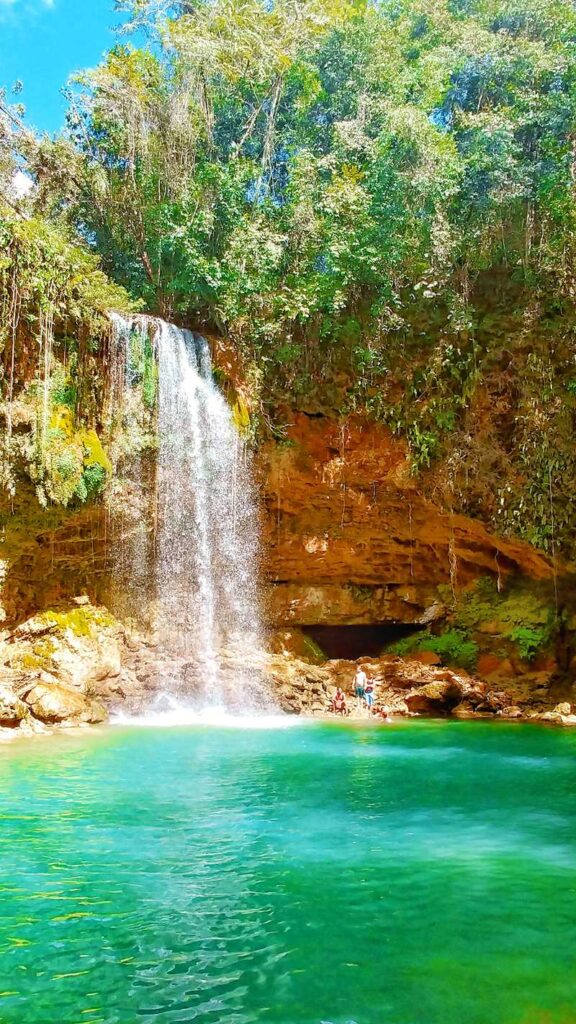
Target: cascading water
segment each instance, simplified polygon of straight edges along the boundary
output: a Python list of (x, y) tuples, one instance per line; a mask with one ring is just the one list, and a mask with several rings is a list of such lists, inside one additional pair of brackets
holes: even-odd
[[(157, 413), (157, 453), (153, 493), (147, 497), (153, 545), (143, 544), (141, 529), (134, 528), (122, 560), (125, 567), (133, 559), (132, 580), (140, 580), (141, 597), (154, 609), (154, 625), (159, 650), (165, 655), (158, 687), (168, 700), (191, 701), (200, 708), (256, 709), (270, 706), (261, 677), (262, 643), (258, 596), (258, 519), (247, 450), (235, 426), (231, 410), (213, 381), (209, 345), (203, 337), (165, 322), (138, 317), (130, 321), (113, 318), (118, 362), (126, 367), (132, 332), (147, 332), (152, 339), (158, 378)], [(130, 490), (146, 477), (136, 459), (137, 473), (131, 472)], [(130, 389), (130, 374), (124, 369), (124, 393)]]
[(137, 621), (145, 627), (151, 626), (150, 612), (154, 603), (154, 537), (150, 525), (153, 520), (153, 503), (155, 468), (150, 453), (156, 440), (156, 430), (153, 424), (153, 437), (146, 421), (152, 417), (143, 414), (143, 389), (137, 386), (140, 381), (138, 349), (148, 347), (153, 358), (150, 329), (154, 322), (142, 317), (128, 320), (112, 312), (111, 391), (111, 414), (110, 433), (119, 441), (113, 453), (118, 470), (109, 499), (110, 524), (113, 541), (110, 561), (114, 585), (111, 600), (118, 617)]

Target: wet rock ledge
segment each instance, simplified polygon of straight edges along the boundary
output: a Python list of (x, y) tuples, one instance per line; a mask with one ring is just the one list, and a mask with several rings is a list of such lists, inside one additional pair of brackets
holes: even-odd
[[(167, 669), (153, 640), (130, 633), (103, 607), (94, 606), (83, 596), (36, 615), (0, 637), (0, 738), (104, 723), (112, 710), (138, 711), (148, 706)], [(267, 674), (274, 702), (284, 713), (323, 716), (331, 714), (331, 699), (337, 685), (345, 691), (351, 712), (361, 718), (368, 715), (353, 698), (353, 678), (359, 663), (376, 684), (375, 718), (388, 711), (393, 715), (409, 717), (423, 715), (462, 718), (492, 717), (546, 721), (562, 725), (576, 725), (576, 700), (572, 691), (560, 691), (550, 672), (536, 672), (510, 677), (501, 670), (484, 678), (470, 675), (463, 670), (431, 664), (425, 656), (405, 658), (390, 654), (356, 661), (332, 660), (316, 665), (302, 656), (292, 634), (285, 631), (271, 638), (272, 651), (265, 663), (254, 661), (254, 670)], [(234, 663), (229, 662), (230, 673), (234, 673)]]

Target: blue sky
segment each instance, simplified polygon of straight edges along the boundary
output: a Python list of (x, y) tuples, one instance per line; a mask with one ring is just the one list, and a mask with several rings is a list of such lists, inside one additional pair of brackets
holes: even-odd
[(104, 51), (114, 44), (116, 38), (112, 28), (121, 20), (114, 10), (114, 0), (0, 0), (0, 85), (10, 89), (16, 80), (22, 80), (24, 87), (23, 93), (16, 99), (26, 105), (28, 122), (37, 129), (51, 133), (59, 129), (64, 121), (65, 102), (60, 93), (70, 74), (83, 68), (96, 66)]

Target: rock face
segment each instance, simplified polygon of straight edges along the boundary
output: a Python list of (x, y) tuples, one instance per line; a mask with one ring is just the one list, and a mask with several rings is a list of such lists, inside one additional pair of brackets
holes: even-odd
[(342, 424), (322, 416), (286, 413), (290, 420), (283, 443), (268, 442), (259, 455), (259, 474), (266, 511), (264, 530), (270, 620), (277, 625), (342, 625), (393, 622), (424, 625), (441, 618), (445, 611), (438, 586), (464, 587), (481, 576), (501, 577), (520, 572), (534, 579), (550, 579), (553, 570), (547, 559), (526, 544), (492, 536), (481, 523), (462, 516), (444, 514), (418, 491), (410, 471), (405, 445), (393, 437), (385, 427), (352, 417)]
[[(434, 635), (460, 626), (452, 614), (457, 600), (476, 589), (472, 584), (486, 582), (501, 595), (513, 591), (518, 578), (550, 593), (539, 598), (544, 615), (527, 620), (519, 604), (512, 619), (509, 607), (483, 613), (464, 629), (480, 657), (462, 661), (422, 649), (410, 659), (380, 658), (370, 663), (379, 683), (379, 691), (400, 714), (448, 714), (549, 714), (562, 721), (573, 716), (554, 709), (560, 704), (574, 704), (576, 669), (576, 617), (568, 615), (576, 586), (565, 601), (549, 560), (527, 544), (492, 536), (479, 521), (445, 512), (420, 491), (410, 470), (406, 447), (383, 426), (355, 416), (341, 422), (322, 414), (293, 413), (287, 409), (284, 441), (263, 443), (256, 460), (262, 500), (263, 579), (267, 586), (267, 622), (278, 630), (268, 671), (281, 708), (288, 712), (325, 713), (334, 685), (348, 687), (355, 663), (335, 659), (324, 665), (322, 654), (298, 627), (405, 627), (430, 626)], [(111, 594), (110, 536), (103, 506), (66, 511), (26, 510), (25, 505), (8, 522), (0, 570), (0, 687), (0, 729), (38, 721), (65, 724), (100, 720), (103, 706), (147, 707), (169, 670), (151, 636), (132, 637), (101, 605)], [(554, 638), (546, 630), (554, 598), (562, 626)], [(450, 666), (476, 664), (477, 680), (442, 667), (440, 661)], [(346, 648), (331, 652), (355, 657), (358, 651)], [(80, 586), (91, 598), (71, 598)], [(193, 679), (196, 668), (190, 658), (189, 673)]]
[(318, 668), (291, 656), (276, 655), (271, 658), (268, 670), (274, 691), (275, 700), (282, 711), (289, 714), (323, 714), (329, 709), (331, 702), (331, 676), (324, 666)]
[(468, 693), (466, 685), (457, 676), (452, 676), (446, 679), (438, 679), (419, 688), (406, 696), (406, 704), (410, 711), (420, 712), (432, 714), (440, 712), (452, 711), (456, 706), (461, 705)]
[(27, 619), (39, 609), (54, 607), (80, 593), (87, 592), (96, 600), (106, 588), (106, 577), (109, 560), (107, 548), (107, 525), (103, 506), (89, 505), (74, 510), (58, 509), (44, 510), (38, 506), (34, 491), (21, 496), (20, 504), (12, 511), (0, 503), (0, 519), (6, 526), (0, 558), (0, 628), (4, 622), (9, 628)]

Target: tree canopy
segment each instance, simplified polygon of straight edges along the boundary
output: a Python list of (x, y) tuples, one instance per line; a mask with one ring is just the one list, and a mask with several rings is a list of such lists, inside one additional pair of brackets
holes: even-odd
[(100, 67), (79, 77), (70, 103), (69, 137), (81, 182), (67, 211), (78, 227), (97, 246), (110, 273), (152, 309), (197, 318), (264, 341), (331, 334), (352, 316), (381, 329), (397, 322), (407, 301), (446, 301), (455, 322), (465, 324), (474, 283), (487, 270), (504, 269), (519, 285), (573, 297), (576, 88), (576, 10), (564, 0), (387, 0), (373, 5), (360, 0), (221, 0), (177, 4), (134, 0), (122, 4), (132, 21), (145, 21), (153, 34), (149, 49), (118, 45)]
[[(108, 276), (151, 312), (226, 334), (249, 359), (269, 411), (279, 408), (289, 387), (293, 402), (316, 391), (315, 401), (345, 414), (355, 409), (382, 418), (408, 439), (416, 471), (435, 465), (444, 501), (548, 547), (573, 530), (568, 509), (576, 484), (576, 468), (571, 437), (576, 405), (574, 342), (576, 199), (576, 6), (564, 0), (116, 0), (126, 17), (126, 33), (96, 69), (78, 75), (70, 85), (67, 130), (56, 140), (36, 139), (0, 118), (0, 189), (23, 157), (35, 187), (24, 202), (25, 214), (98, 259)], [(147, 44), (137, 49), (130, 41), (134, 26), (144, 31)], [(553, 485), (562, 497), (553, 509)]]

